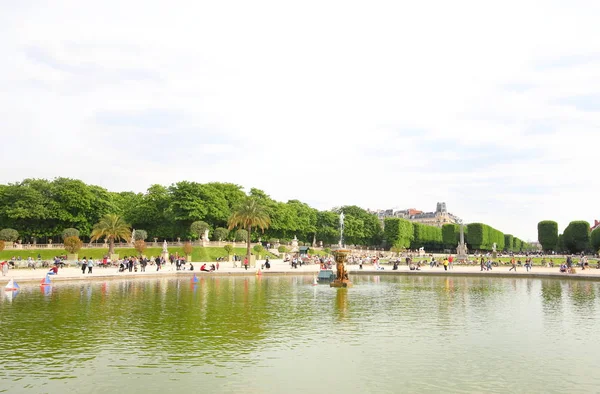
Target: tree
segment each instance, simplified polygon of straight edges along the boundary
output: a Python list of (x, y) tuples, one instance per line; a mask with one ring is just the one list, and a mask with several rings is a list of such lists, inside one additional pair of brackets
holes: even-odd
[(74, 228), (65, 228), (67, 229), (63, 230), (62, 236), (63, 240), (69, 237), (76, 237), (78, 238), (80, 234), (79, 230), (78, 230)]
[(125, 222), (121, 216), (114, 214), (107, 214), (97, 223), (93, 227), (91, 235), (91, 241), (97, 240), (104, 237), (109, 243), (109, 254), (114, 254), (114, 244), (115, 240), (123, 240), (130, 241), (131, 233), (131, 228)]
[(221, 227), (219, 227), (215, 229), (213, 233), (213, 240), (221, 241), (226, 240), (229, 234), (229, 230), (225, 228)]
[(183, 250), (186, 256), (186, 261), (189, 261), (189, 256), (191, 256), (193, 249), (192, 245), (190, 242), (186, 242), (183, 247)]
[[(142, 239), (137, 239), (134, 243), (134, 247), (138, 252), (141, 255), (143, 255), (145, 250), (146, 250), (147, 246), (144, 240)], [(137, 234), (137, 229), (136, 231), (136, 236)]]
[(249, 239), (247, 230), (242, 229), (238, 229), (234, 234), (234, 241), (237, 242), (245, 242)]
[(505, 241), (505, 250), (508, 251), (512, 251), (513, 249), (513, 242), (514, 236), (510, 234), (506, 234), (504, 235)]
[(137, 241), (141, 240), (144, 241), (147, 239), (148, 235), (146, 231), (141, 229), (135, 229), (134, 240)]
[(444, 248), (449, 249), (455, 249), (460, 241), (460, 226), (456, 224), (447, 223), (442, 226), (442, 239)]
[(77, 254), (77, 253), (83, 246), (83, 242), (76, 236), (71, 236), (64, 238), (63, 242), (65, 250), (70, 254)]
[(590, 224), (586, 221), (571, 221), (563, 233), (564, 240), (564, 244), (567, 250), (572, 253), (578, 253), (586, 251), (590, 246)]
[(396, 246), (400, 248), (408, 248), (411, 242), (414, 238), (414, 232), (413, 225), (409, 220), (398, 218), (386, 218), (384, 221), (384, 235), (388, 245), (392, 246)]
[(253, 249), (254, 251), (260, 260), (260, 256), (267, 250), (260, 244), (258, 244), (253, 247)]
[(16, 230), (10, 228), (7, 228), (0, 230), (0, 240), (6, 241), (9, 242), (16, 242), (19, 237), (19, 232)]
[(538, 241), (541, 245), (544, 251), (550, 251), (555, 249), (558, 242), (558, 223), (554, 221), (547, 220), (543, 221), (540, 221), (537, 226), (538, 232)]
[(263, 229), (268, 228), (270, 224), (270, 219), (264, 206), (256, 199), (251, 197), (247, 197), (236, 206), (231, 215), (228, 222), (229, 230), (233, 229), (235, 227), (242, 227), (248, 232), (247, 243), (247, 250), (246, 257), (250, 262), (251, 248), (250, 234), (254, 226)]
[(598, 227), (593, 231), (591, 233), (591, 237), (590, 235), (591, 241), (591, 246), (593, 251), (598, 251), (600, 248), (600, 227)]
[(202, 238), (206, 230), (210, 231), (210, 227), (209, 224), (203, 221), (196, 221), (191, 224), (190, 229), (191, 233), (198, 237), (200, 239)]
[(232, 245), (228, 244), (227, 244), (223, 246), (223, 248), (227, 254), (228, 257), (232, 255), (233, 249)]

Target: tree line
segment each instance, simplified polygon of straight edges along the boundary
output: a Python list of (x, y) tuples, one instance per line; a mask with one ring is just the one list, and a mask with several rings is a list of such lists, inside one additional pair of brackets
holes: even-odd
[(290, 241), (295, 235), (301, 242), (312, 243), (313, 239), (328, 244), (335, 244), (340, 240), (339, 214), (343, 209), (345, 216), (344, 238), (348, 244), (371, 246), (381, 244), (383, 231), (380, 223), (376, 216), (357, 206), (345, 206), (323, 211), (318, 210), (298, 200), (276, 201), (262, 190), (253, 188), (246, 195), (241, 186), (229, 183), (200, 183), (183, 181), (166, 186), (156, 184), (149, 187), (145, 193), (123, 192), (111, 192), (102, 187), (67, 178), (57, 178), (53, 180), (37, 179), (26, 179), (21, 182), (0, 186), (0, 230), (0, 237), (12, 243), (18, 239), (25, 243), (47, 243), (51, 238), (53, 242), (63, 241), (65, 229), (76, 229), (80, 238), (87, 242), (92, 236), (93, 227), (107, 214), (117, 214), (136, 231), (136, 239), (177, 240), (199, 239), (207, 228), (211, 239), (246, 241), (248, 235), (246, 230), (228, 231), (228, 221), (234, 208), (248, 196), (259, 202), (264, 208), (270, 220), (270, 226), (262, 232), (254, 229), (249, 236), (255, 242), (260, 236), (264, 240)]
[[(384, 235), (388, 245), (396, 249), (416, 249), (423, 247), (427, 250), (454, 250), (460, 241), (460, 224), (444, 224), (441, 228), (412, 222), (399, 218), (385, 218), (384, 223)], [(496, 243), (496, 251), (519, 252), (533, 250), (533, 246), (510, 234), (506, 234), (483, 223), (471, 223), (463, 227), (464, 239), (469, 249), (473, 251), (492, 251)]]
[[(211, 240), (236, 241), (255, 240), (289, 242), (295, 235), (300, 242), (310, 244), (315, 241), (328, 245), (337, 244), (340, 236), (339, 213), (344, 212), (344, 240), (345, 244), (372, 247), (415, 249), (423, 247), (427, 250), (455, 249), (459, 241), (459, 225), (447, 224), (440, 228), (397, 218), (386, 218), (384, 227), (377, 216), (358, 206), (346, 206), (320, 211), (298, 200), (276, 201), (263, 191), (254, 187), (246, 194), (241, 186), (229, 183), (201, 183), (182, 181), (169, 186), (151, 185), (145, 193), (123, 192), (112, 192), (98, 186), (67, 178), (57, 178), (53, 180), (26, 179), (21, 182), (0, 186), (0, 230), (0, 239), (13, 242), (19, 239), (24, 243), (46, 243), (50, 239), (57, 243), (74, 234), (86, 242), (93, 238), (93, 228), (108, 214), (118, 214), (135, 232), (135, 240), (154, 239), (165, 240), (193, 240), (201, 238), (207, 229)], [(511, 235), (502, 233), (485, 224), (475, 223), (465, 226), (465, 240), (472, 250), (491, 250), (495, 242), (499, 250), (521, 251), (528, 248), (528, 244)], [(229, 221), (234, 211), (248, 196), (263, 208), (269, 220), (269, 226), (262, 231), (254, 228), (249, 232), (243, 225), (235, 231), (230, 231)]]
[(558, 223), (550, 220), (545, 220), (538, 223), (538, 240), (544, 251), (548, 251), (576, 253), (589, 252), (598, 253), (600, 249), (600, 227), (591, 231), (590, 223), (586, 221), (573, 221), (564, 229), (562, 233), (559, 233)]

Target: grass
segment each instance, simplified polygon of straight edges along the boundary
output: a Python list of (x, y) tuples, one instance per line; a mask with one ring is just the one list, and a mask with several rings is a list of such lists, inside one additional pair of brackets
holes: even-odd
[[(42, 260), (52, 260), (54, 257), (68, 254), (64, 249), (38, 249), (16, 250), (13, 249), (0, 252), (0, 261), (10, 260), (19, 256), (25, 261), (29, 256), (37, 260), (38, 253)], [(219, 258), (227, 258), (227, 254), (222, 247), (194, 247), (192, 253), (192, 261), (197, 262), (206, 262), (215, 261)], [(102, 259), (109, 251), (103, 248), (83, 248), (78, 253), (79, 258), (86, 257), (96, 259)], [(133, 248), (116, 248), (115, 251), (121, 257), (140, 254)], [(147, 257), (160, 255), (162, 251), (161, 247), (151, 248), (146, 249), (144, 253)], [(172, 247), (168, 249), (170, 253), (178, 253), (184, 256), (183, 247)], [(233, 253), (239, 256), (244, 256), (246, 252), (246, 248), (234, 248)], [(268, 252), (268, 258), (274, 258), (276, 257)], [(260, 256), (263, 258), (267, 256)]]

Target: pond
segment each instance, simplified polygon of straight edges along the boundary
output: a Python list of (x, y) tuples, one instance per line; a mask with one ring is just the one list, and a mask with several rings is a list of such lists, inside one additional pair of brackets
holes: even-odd
[(61, 283), (49, 288), (25, 286), (11, 299), (2, 293), (0, 303), (0, 392), (64, 393), (95, 392), (136, 392), (285, 393), (509, 392), (596, 392), (600, 384), (600, 374), (595, 372), (600, 343), (596, 331), (600, 316), (600, 283), (554, 279), (440, 277), (355, 275), (353, 289), (333, 289), (323, 285), (312, 286), (312, 277), (276, 276), (254, 277), (210, 276), (193, 285), (189, 277)]

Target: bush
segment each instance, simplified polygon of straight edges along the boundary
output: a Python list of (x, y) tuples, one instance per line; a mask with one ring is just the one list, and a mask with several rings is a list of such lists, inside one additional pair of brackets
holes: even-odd
[(0, 230), (0, 240), (11, 242), (16, 242), (19, 237), (19, 232), (13, 229), (7, 228), (5, 229)]
[(83, 242), (76, 236), (69, 236), (71, 237), (66, 237), (63, 242), (64, 242), (64, 247), (66, 251), (70, 254), (76, 254), (83, 246)]
[(190, 227), (190, 231), (199, 238), (203, 238), (202, 237), (206, 230), (210, 231), (210, 227), (207, 222), (201, 221), (197, 221), (192, 223)]
[(66, 238), (71, 237), (79, 237), (80, 235), (80, 231), (74, 228), (67, 228), (65, 229), (64, 229), (62, 234), (63, 242)]
[[(143, 254), (147, 247), (145, 242), (143, 239), (139, 239), (134, 242), (134, 248), (137, 250), (140, 255), (144, 255)], [(136, 236), (137, 234), (137, 229), (136, 231)]]
[(229, 230), (225, 228), (221, 227), (219, 227), (215, 229), (213, 233), (213, 240), (218, 241), (226, 240), (229, 234)]
[(183, 247), (183, 250), (186, 256), (190, 256), (192, 254), (193, 250), (192, 244), (190, 242), (186, 242)]
[(255, 253), (255, 254), (259, 256), (264, 254), (266, 250), (262, 245), (258, 244), (254, 246), (253, 249)]
[(146, 231), (141, 229), (140, 230), (137, 229), (135, 230), (134, 239), (136, 241), (140, 240), (145, 241), (148, 237), (148, 235)]
[(558, 240), (558, 226), (557, 222), (553, 221), (546, 220), (544, 221), (540, 221), (537, 226), (538, 230), (538, 241), (541, 245), (543, 250), (546, 251), (555, 250)]
[(228, 244), (224, 245), (223, 249), (226, 251), (227, 255), (228, 256), (232, 255), (233, 249), (232, 245)]
[(288, 252), (288, 248), (286, 246), (282, 245), (281, 244), (278, 248), (279, 253), (286, 253)]
[(331, 249), (329, 248), (324, 248), (323, 251), (328, 255), (332, 254), (331, 253)]
[(238, 229), (235, 233), (235, 234), (234, 238), (236, 242), (246, 242), (248, 238), (248, 233), (246, 230), (242, 229)]

